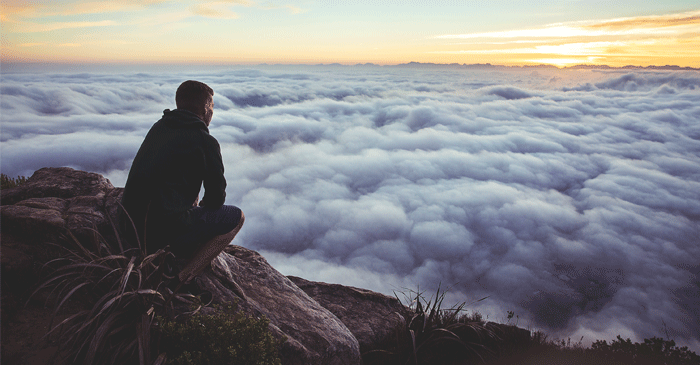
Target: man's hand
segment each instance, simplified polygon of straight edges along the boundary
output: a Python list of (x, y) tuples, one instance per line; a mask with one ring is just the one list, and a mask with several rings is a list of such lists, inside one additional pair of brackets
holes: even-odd
[(197, 196), (193, 204), (193, 207), (197, 207), (199, 202), (199, 196)]

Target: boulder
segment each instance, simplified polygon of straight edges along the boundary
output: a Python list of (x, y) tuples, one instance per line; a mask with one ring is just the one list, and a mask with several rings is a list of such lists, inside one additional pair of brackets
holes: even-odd
[(384, 295), (379, 293), (364, 289), (340, 285), (309, 281), (299, 277), (289, 276), (289, 279), (321, 305), (330, 311), (344, 323), (358, 340), (361, 353), (365, 353), (369, 351), (384, 348), (396, 341), (396, 332), (399, 327), (405, 326), (406, 320), (409, 316), (408, 310), (397, 298)]
[(223, 303), (234, 300), (238, 302), (238, 307), (249, 314), (258, 316), (261, 314), (270, 319), (272, 333), (288, 337), (281, 347), (281, 354), (285, 364), (344, 364), (357, 364), (361, 362), (358, 342), (351, 331), (332, 313), (310, 297), (286, 277), (270, 266), (264, 258), (257, 252), (238, 246), (231, 245), (211, 263), (213, 270), (205, 272), (196, 279), (201, 288), (213, 294), (214, 302)]
[(78, 196), (95, 196), (115, 188), (110, 181), (99, 174), (81, 171), (66, 167), (59, 168), (43, 168), (38, 170), (23, 184), (18, 187), (10, 189), (6, 189), (0, 192), (0, 204), (5, 205), (14, 204), (20, 201), (32, 198), (36, 198), (53, 197), (66, 199)]
[(75, 170), (67, 167), (62, 168), (43, 168), (37, 171), (23, 184), (14, 188), (2, 190), (0, 214), (2, 221), (2, 231), (20, 236), (31, 242), (60, 240), (62, 236), (71, 233), (83, 242), (96, 240), (98, 232), (112, 242), (114, 238), (121, 196), (123, 189), (114, 187), (107, 179), (98, 174)]

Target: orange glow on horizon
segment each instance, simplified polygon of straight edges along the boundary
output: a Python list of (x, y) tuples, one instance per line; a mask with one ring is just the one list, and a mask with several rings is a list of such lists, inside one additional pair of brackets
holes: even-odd
[(639, 66), (662, 65), (675, 65), (689, 67), (700, 67), (700, 11), (671, 15), (616, 19), (601, 21), (576, 22), (553, 24), (538, 28), (480, 33), (441, 35), (437, 39), (457, 42), (447, 46), (454, 49), (434, 52), (464, 58), (477, 55), (482, 58), (506, 60), (508, 64), (548, 64), (561, 67), (579, 64), (606, 65), (617, 67), (631, 65)]

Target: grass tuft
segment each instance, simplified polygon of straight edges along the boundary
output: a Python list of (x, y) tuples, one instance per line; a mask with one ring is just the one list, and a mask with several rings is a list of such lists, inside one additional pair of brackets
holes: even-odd
[(65, 249), (65, 255), (49, 264), (55, 268), (49, 278), (35, 292), (51, 287), (50, 299), (57, 303), (54, 310), (54, 317), (69, 303), (86, 302), (95, 304), (82, 309), (51, 328), (47, 336), (57, 334), (66, 359), (77, 364), (98, 364), (149, 363), (150, 359), (150, 330), (155, 314), (167, 310), (164, 305), (169, 297), (174, 295), (191, 300), (183, 295), (173, 293), (163, 284), (166, 278), (165, 263), (171, 254), (163, 250), (147, 256), (109, 253), (103, 258), (83, 248), (77, 240), (75, 245), (83, 249)]
[[(488, 339), (497, 337), (495, 333), (480, 321), (481, 317), (477, 315), (468, 315), (465, 309), (467, 302), (448, 308), (442, 308), (446, 293), (439, 286), (434, 296), (427, 298), (420, 289), (416, 291), (408, 289), (402, 293), (409, 309), (410, 315), (396, 331), (396, 342), (390, 349), (374, 350), (362, 355), (365, 364), (454, 364), (466, 361), (483, 363), (491, 350), (482, 344)], [(476, 302), (486, 299), (482, 298)]]
[(21, 185), (27, 181), (27, 178), (23, 176), (18, 176), (17, 178), (13, 178), (8, 176), (4, 174), (0, 174), (0, 190), (13, 188)]
[[(175, 311), (174, 302), (192, 305), (198, 303), (197, 298), (189, 294), (174, 293), (166, 284), (174, 277), (168, 275), (168, 263), (172, 261), (173, 255), (164, 249), (151, 254), (137, 248), (123, 251), (110, 244), (99, 234), (93, 250), (88, 248), (69, 232), (63, 245), (55, 245), (60, 253), (59, 257), (48, 262), (44, 267), (49, 273), (47, 278), (32, 294), (29, 299), (41, 291), (50, 290), (46, 300), (54, 303), (53, 319), (47, 338), (56, 337), (60, 350), (58, 356), (67, 363), (92, 365), (97, 364), (137, 364), (144, 365), (153, 363), (151, 355), (151, 330), (156, 315), (170, 315)], [(69, 311), (69, 316), (57, 324), (53, 324), (55, 316)], [(116, 226), (111, 222), (116, 233)]]

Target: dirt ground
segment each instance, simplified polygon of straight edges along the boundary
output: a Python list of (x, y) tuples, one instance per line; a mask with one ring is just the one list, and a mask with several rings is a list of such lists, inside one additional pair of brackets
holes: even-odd
[[(18, 310), (9, 321), (3, 321), (2, 326), (2, 354), (1, 363), (7, 365), (41, 365), (50, 364), (53, 356), (56, 352), (57, 348), (50, 340), (44, 337), (49, 328), (51, 317), (49, 310), (39, 307), (29, 307)], [(61, 320), (66, 317), (65, 315), (60, 318)], [(57, 323), (61, 322), (54, 320)]]
[[(56, 334), (49, 338), (44, 338), (51, 324), (52, 310), (45, 307), (46, 294), (39, 294), (27, 303), (27, 298), (37, 287), (37, 264), (31, 254), (33, 248), (3, 232), (1, 239), (0, 253), (2, 269), (1, 305), (2, 311), (0, 318), (0, 336), (1, 352), (0, 363), (6, 365), (39, 365), (50, 364), (51, 360), (57, 349), (51, 340), (55, 340)], [(60, 314), (54, 320), (55, 325), (66, 318), (69, 314)]]

